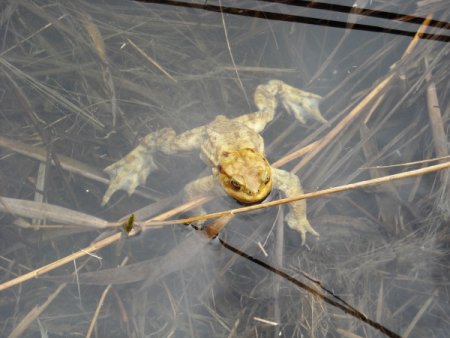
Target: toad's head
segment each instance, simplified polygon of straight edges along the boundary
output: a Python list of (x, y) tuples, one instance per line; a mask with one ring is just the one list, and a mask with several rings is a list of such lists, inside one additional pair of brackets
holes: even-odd
[(272, 186), (271, 167), (265, 157), (254, 149), (248, 148), (244, 148), (238, 150), (222, 152), (217, 170), (218, 179), (224, 189), (228, 194), (239, 202), (245, 204), (252, 204), (261, 202), (267, 197), (271, 190)]

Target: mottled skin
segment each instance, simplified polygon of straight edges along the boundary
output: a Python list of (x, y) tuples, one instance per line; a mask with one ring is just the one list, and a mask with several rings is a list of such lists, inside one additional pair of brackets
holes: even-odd
[[(151, 169), (156, 169), (152, 156), (157, 150), (168, 155), (183, 151), (201, 149), (201, 157), (212, 169), (212, 175), (201, 178), (188, 184), (184, 189), (188, 199), (214, 190), (219, 184), (227, 194), (244, 204), (258, 203), (264, 200), (273, 188), (280, 190), (287, 197), (303, 193), (301, 185), (297, 176), (289, 172), (271, 167), (264, 155), (264, 141), (259, 134), (274, 117), (278, 102), (301, 123), (305, 123), (305, 117), (311, 117), (322, 123), (326, 122), (318, 108), (320, 96), (297, 89), (278, 80), (271, 80), (266, 84), (258, 86), (255, 92), (255, 103), (259, 111), (232, 119), (219, 115), (211, 123), (177, 135), (173, 129), (166, 128), (146, 135), (138, 146), (122, 159), (104, 169), (111, 177), (111, 182), (103, 198), (102, 204), (106, 204), (114, 192), (120, 189), (127, 190), (129, 194), (133, 193), (138, 185), (144, 183)], [(289, 226), (299, 232), (304, 243), (307, 232), (318, 236), (306, 217), (306, 202), (303, 200), (290, 203), (291, 210), (286, 219)]]

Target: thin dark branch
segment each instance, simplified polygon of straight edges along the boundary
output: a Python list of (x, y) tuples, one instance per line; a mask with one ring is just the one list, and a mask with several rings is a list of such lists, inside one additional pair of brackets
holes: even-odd
[[(271, 20), (279, 21), (292, 22), (331, 27), (364, 31), (368, 31), (405, 36), (414, 37), (416, 33), (415, 31), (409, 31), (378, 26), (354, 23), (350, 27), (348, 22), (308, 17), (296, 15), (263, 11), (243, 8), (229, 7), (208, 4), (190, 3), (180, 1), (166, 0), (136, 0), (139, 2), (150, 3), (154, 3), (173, 6), (200, 9), (213, 12), (219, 12), (236, 15), (250, 17), (254, 17)], [(440, 34), (424, 33), (419, 37), (422, 39), (446, 42), (450, 42), (450, 36)], [(435, 26), (448, 28), (450, 24), (442, 21), (434, 21)], [(407, 19), (405, 15), (396, 14), (396, 20), (402, 17), (404, 21), (413, 22)], [(416, 21), (420, 18), (411, 16), (411, 20)], [(356, 11), (355, 14), (362, 14)], [(369, 15), (367, 11), (364, 15)]]

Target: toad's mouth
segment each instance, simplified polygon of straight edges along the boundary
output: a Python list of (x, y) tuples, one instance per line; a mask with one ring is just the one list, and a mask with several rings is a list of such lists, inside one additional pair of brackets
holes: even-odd
[(263, 201), (267, 198), (270, 193), (272, 189), (272, 181), (270, 176), (264, 181), (259, 183), (255, 186), (249, 186), (244, 183), (239, 183), (236, 179), (230, 178), (225, 175), (220, 175), (219, 180), (223, 188), (227, 194), (241, 204), (246, 205), (250, 205), (259, 203)]
[(239, 204), (244, 206), (248, 206), (260, 203), (265, 201), (269, 196), (271, 192), (272, 191), (268, 191), (267, 195), (263, 196), (260, 199), (252, 198), (250, 202), (248, 199), (244, 201), (245, 200), (240, 200), (232, 196), (229, 197), (231, 197)]

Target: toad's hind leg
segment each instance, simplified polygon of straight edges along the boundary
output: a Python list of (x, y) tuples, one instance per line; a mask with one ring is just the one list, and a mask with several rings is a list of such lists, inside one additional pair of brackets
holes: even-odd
[[(216, 195), (220, 195), (224, 193), (217, 189), (217, 183), (213, 175), (209, 175), (198, 179), (187, 184), (184, 189), (184, 198), (185, 202), (194, 200), (196, 198), (214, 193)], [(195, 215), (202, 215), (206, 213), (204, 209), (201, 205), (194, 208)], [(194, 226), (198, 228), (202, 228), (205, 222), (205, 220), (195, 222)]]
[(153, 158), (153, 154), (158, 151), (168, 154), (173, 154), (179, 152), (192, 150), (200, 147), (201, 142), (204, 137), (205, 127), (203, 126), (188, 131), (177, 136), (173, 129), (167, 128), (146, 135), (141, 141), (138, 146), (124, 157), (118, 161), (104, 169), (110, 175), (111, 179), (109, 186), (102, 200), (102, 205), (106, 204), (114, 192), (121, 189), (126, 190), (129, 195), (133, 193), (138, 185), (144, 183), (151, 170), (156, 168)]
[[(301, 236), (302, 244), (305, 244), (306, 233), (310, 233), (316, 236), (319, 235), (312, 227), (307, 218), (306, 209), (306, 200), (300, 200), (289, 203), (290, 211), (286, 218), (289, 227), (299, 232)], [(272, 168), (274, 189), (275, 188), (279, 190), (287, 197), (298, 195), (303, 193), (299, 178), (294, 174), (284, 170)]]

